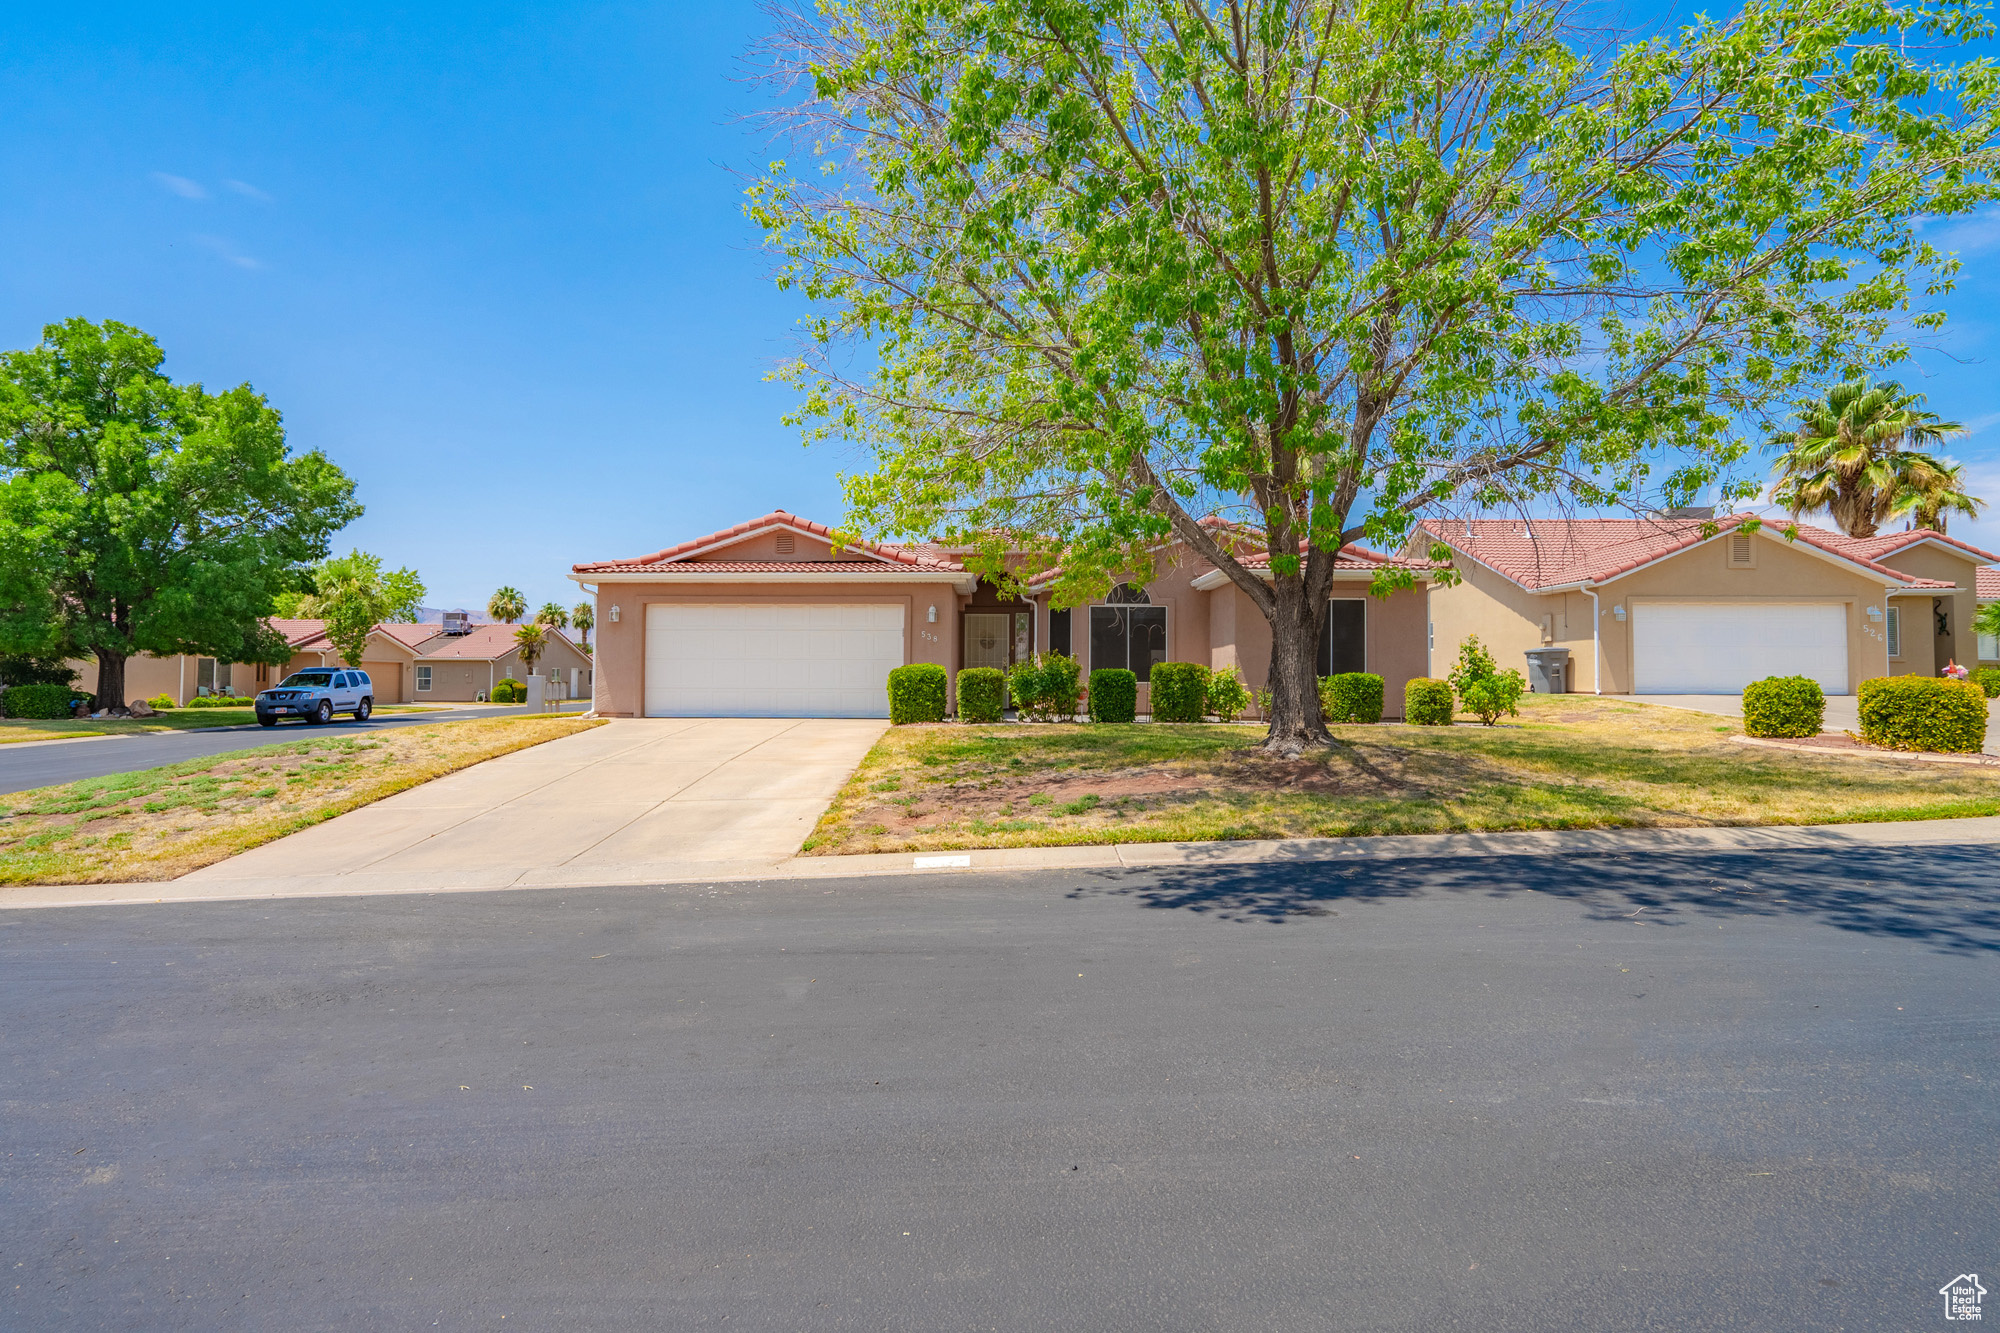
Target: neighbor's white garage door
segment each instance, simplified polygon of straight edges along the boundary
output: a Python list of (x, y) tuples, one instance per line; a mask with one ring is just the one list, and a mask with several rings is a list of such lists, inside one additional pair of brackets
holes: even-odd
[(1636, 693), (1646, 694), (1738, 693), (1746, 684), (1771, 676), (1805, 675), (1817, 681), (1828, 695), (1848, 693), (1847, 609), (1840, 604), (1672, 602), (1635, 604), (1632, 611)]
[(904, 663), (904, 607), (900, 605), (806, 604), (651, 605), (647, 608), (644, 707), (647, 716), (888, 717), (886, 679), (889, 671)]

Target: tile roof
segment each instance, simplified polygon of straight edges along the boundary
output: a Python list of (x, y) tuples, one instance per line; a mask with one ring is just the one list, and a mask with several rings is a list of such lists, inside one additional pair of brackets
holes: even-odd
[(326, 637), (326, 623), (323, 619), (283, 618), (272, 617), (268, 622), (292, 647), (299, 648)]
[[(1336, 572), (1370, 572), (1386, 566), (1420, 570), (1445, 568), (1449, 566), (1426, 560), (1419, 560), (1385, 554), (1351, 543), (1342, 547), (1337, 554), (1333, 567)], [(1253, 568), (1268, 567), (1269, 555), (1265, 552), (1256, 552), (1239, 557), (1242, 563)]]
[[(770, 561), (699, 560), (658, 564), (638, 561), (622, 562), (604, 562), (575, 568), (578, 573), (617, 573), (650, 572), (698, 579), (720, 573), (790, 573), (804, 575), (879, 573), (907, 568), (874, 560)], [(950, 566), (924, 566), (924, 570), (958, 571)]]
[(1932, 541), (1955, 548), (1983, 564), (2000, 562), (2000, 557), (1933, 530), (1923, 529), (1894, 533), (1882, 533), (1866, 538), (1853, 538), (1841, 533), (1812, 529), (1823, 537), (1821, 544), (1846, 554), (1851, 553), (1876, 561), (1907, 547), (1927, 541)]
[[(482, 624), (473, 626), (463, 635), (441, 636), (423, 646), (418, 655), (427, 659), (495, 660), (508, 654), (516, 648), (514, 633), (521, 627), (516, 624)], [(545, 631), (549, 636), (573, 647), (571, 641), (559, 630), (549, 628)]]
[(1976, 571), (1976, 596), (1979, 601), (2000, 600), (2000, 568), (1982, 567)]
[(442, 625), (437, 623), (404, 623), (384, 622), (376, 625), (373, 629), (409, 648), (415, 648), (442, 633)]
[(627, 559), (573, 564), (572, 571), (579, 574), (645, 572), (662, 565), (687, 562), (697, 552), (776, 526), (838, 542), (844, 550), (861, 551), (876, 557), (872, 562), (825, 562), (877, 566), (881, 563), (900, 564), (919, 568), (958, 571), (964, 567), (936, 547), (921, 545), (906, 546), (839, 539), (832, 528), (779, 510), (704, 536), (682, 542), (649, 555)]
[[(1654, 561), (1721, 536), (1753, 515), (1735, 514), (1708, 520), (1688, 518), (1425, 521), (1418, 526), (1427, 534), (1531, 590), (1609, 581)], [(1845, 549), (1854, 539), (1809, 525), (1799, 524), (1795, 540), (1856, 564), (1898, 585), (1923, 588), (1953, 587), (1948, 581), (1915, 578), (1877, 562), (1862, 550)], [(1776, 532), (1782, 525), (1767, 519), (1764, 525)]]

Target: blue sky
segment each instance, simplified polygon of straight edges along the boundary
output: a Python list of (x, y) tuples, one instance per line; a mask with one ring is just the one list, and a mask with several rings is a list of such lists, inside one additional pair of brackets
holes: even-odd
[[(283, 410), (295, 445), (322, 448), (356, 478), (368, 513), (339, 539), (421, 571), (435, 605), (480, 605), (500, 582), (519, 585), (533, 602), (578, 600), (564, 573), (574, 560), (634, 555), (778, 507), (831, 521), (841, 514), (837, 472), (858, 462), (850, 451), (802, 447), (780, 420), (791, 394), (763, 377), (788, 348), (799, 306), (772, 288), (735, 172), (755, 172), (774, 152), (741, 118), (761, 103), (742, 63), (764, 20), (754, 4), (421, 6), (418, 13), (357, 5), (320, 17), (299, 6), (19, 6), (0, 16), (0, 168), (0, 347), (33, 344), (43, 323), (75, 315), (138, 324), (163, 342), (175, 378), (255, 386)], [(2000, 213), (1946, 228), (1968, 260), (1946, 348), (1905, 379), (1976, 430), (1950, 452), (1973, 465), (1980, 493), (2000, 501)], [(2000, 549), (2000, 518), (1953, 530)]]

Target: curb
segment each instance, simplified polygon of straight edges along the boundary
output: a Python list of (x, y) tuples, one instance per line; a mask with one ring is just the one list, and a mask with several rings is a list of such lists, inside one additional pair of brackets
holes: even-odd
[(1377, 836), (1362, 838), (1130, 844), (789, 858), (775, 861), (659, 862), (564, 873), (560, 868), (528, 873), (358, 873), (251, 880), (0, 887), (0, 910), (282, 899), (744, 883), (766, 884), (878, 877), (936, 879), (969, 872), (1153, 869), (1197, 870), (1245, 866), (1306, 867), (1366, 861), (1584, 855), (1863, 849), (1887, 847), (2000, 845), (2000, 815), (1962, 819), (1848, 824), (1563, 830)]

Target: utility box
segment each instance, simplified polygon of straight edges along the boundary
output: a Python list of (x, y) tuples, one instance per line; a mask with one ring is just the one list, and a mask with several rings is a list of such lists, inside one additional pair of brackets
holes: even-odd
[(1568, 693), (1567, 686), (1569, 649), (1564, 648), (1546, 648), (1526, 651), (1530, 692), (1541, 694)]
[(526, 681), (526, 703), (529, 708), (538, 712), (545, 710), (547, 701), (545, 677), (529, 672)]

